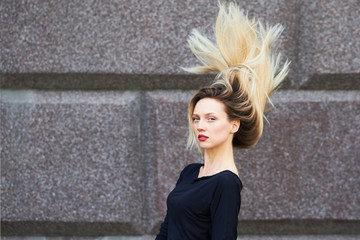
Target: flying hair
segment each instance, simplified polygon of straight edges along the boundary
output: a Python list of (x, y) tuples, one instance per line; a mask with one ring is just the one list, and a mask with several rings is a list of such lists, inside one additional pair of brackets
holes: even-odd
[(218, 73), (213, 84), (198, 91), (190, 102), (189, 109), (189, 131), (188, 148), (197, 145), (195, 134), (192, 129), (192, 115), (195, 105), (200, 99), (208, 97), (218, 99), (225, 104), (227, 113), (231, 120), (240, 120), (240, 127), (238, 132), (234, 134), (233, 145), (238, 147), (245, 148), (253, 146), (260, 139), (262, 132), (265, 107), (267, 101), (271, 102), (269, 98), (277, 89), (286, 76), (289, 70), (289, 63), (288, 61), (279, 69), (281, 55), (274, 52), (277, 50), (275, 44), (284, 28), (279, 24), (272, 26), (264, 26), (257, 20), (247, 18), (235, 3), (224, 4), (220, 2), (215, 28), (216, 43), (214, 43), (194, 28), (188, 40), (189, 47), (193, 53), (200, 61), (202, 65), (183, 69), (189, 72), (197, 74), (211, 72), (216, 72)]

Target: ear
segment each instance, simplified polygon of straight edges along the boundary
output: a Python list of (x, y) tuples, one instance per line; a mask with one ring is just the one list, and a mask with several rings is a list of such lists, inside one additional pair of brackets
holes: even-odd
[(232, 134), (236, 133), (239, 129), (240, 125), (240, 120), (232, 120), (231, 123), (231, 132)]

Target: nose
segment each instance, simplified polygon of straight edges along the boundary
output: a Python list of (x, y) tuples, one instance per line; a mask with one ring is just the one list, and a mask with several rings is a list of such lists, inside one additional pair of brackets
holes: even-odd
[(205, 127), (203, 121), (201, 120), (199, 120), (197, 124), (196, 128), (198, 132), (202, 132), (205, 131)]

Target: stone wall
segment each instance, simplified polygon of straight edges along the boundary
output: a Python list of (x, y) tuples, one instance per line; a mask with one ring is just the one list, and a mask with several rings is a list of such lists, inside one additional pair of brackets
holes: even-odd
[[(187, 122), (186, 118), (187, 104), (196, 89), (212, 80), (213, 75), (196, 76), (183, 72), (180, 67), (198, 64), (186, 44), (186, 38), (193, 27), (211, 35), (217, 11), (217, 1), (49, 1), (24, 1), (2, 0), (0, 4), (0, 34), (1, 172), (1, 228), (3, 236), (125, 236), (132, 235), (152, 238), (157, 232), (166, 212), (166, 197), (173, 187), (182, 168), (190, 162), (202, 162), (200, 153), (186, 150)], [(267, 114), (263, 137), (254, 148), (235, 152), (235, 159), (244, 185), (238, 231), (240, 236), (333, 235), (345, 237), (350, 234), (360, 234), (360, 60), (359, 1), (258, 0), (238, 2), (248, 13), (272, 24), (280, 22), (287, 28), (282, 35), (280, 50), (292, 62), (290, 73), (282, 89), (272, 97), (276, 108)]]

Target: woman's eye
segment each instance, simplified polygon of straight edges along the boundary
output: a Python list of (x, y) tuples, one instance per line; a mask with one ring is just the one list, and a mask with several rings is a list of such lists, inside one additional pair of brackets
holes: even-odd
[(193, 119), (191, 120), (195, 121), (199, 121), (199, 118), (193, 117)]
[(217, 120), (213, 117), (210, 117), (209, 119), (210, 121), (214, 121)]

